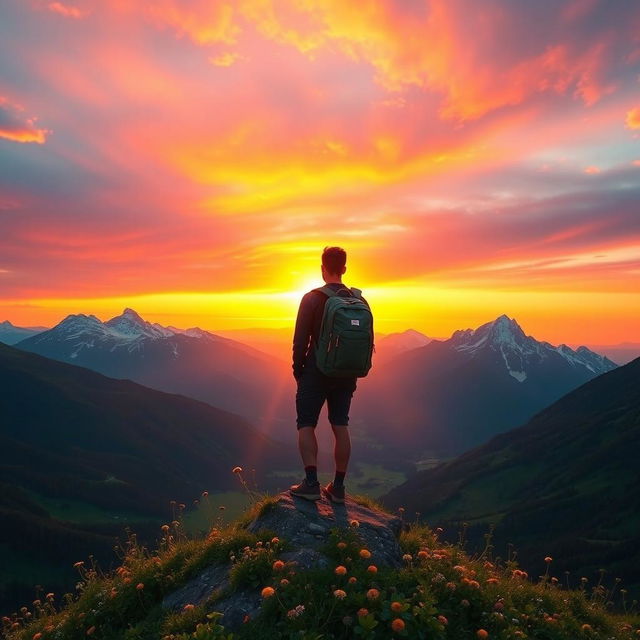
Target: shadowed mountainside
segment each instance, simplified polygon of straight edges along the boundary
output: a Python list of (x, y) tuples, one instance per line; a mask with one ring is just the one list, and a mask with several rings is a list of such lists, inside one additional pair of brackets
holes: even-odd
[(480, 541), (492, 522), (495, 526), (495, 545), (502, 553), (507, 542), (514, 543), (525, 566), (539, 550), (540, 540), (544, 538), (546, 550), (556, 559), (556, 568), (590, 574), (602, 567), (612, 574), (626, 578), (628, 583), (639, 584), (640, 560), (638, 532), (640, 528), (640, 469), (637, 458), (640, 433), (640, 358), (583, 385), (537, 415), (526, 425), (496, 437), (486, 444), (432, 470), (419, 473), (389, 493), (383, 501), (390, 506), (406, 508), (408, 512), (418, 511), (432, 526), (445, 526), (453, 535), (461, 522), (468, 522), (470, 539)]
[(197, 328), (182, 330), (146, 321), (131, 309), (125, 309), (121, 315), (104, 322), (91, 315), (77, 314), (68, 316), (52, 329), (21, 341), (14, 346), (18, 348), (60, 361), (88, 368), (113, 378), (133, 380), (146, 386), (166, 392), (182, 394), (243, 416), (264, 432), (288, 434), (292, 420), (291, 412), (285, 417), (273, 409), (274, 387), (293, 387), (292, 376), (284, 363), (244, 344)]
[(457, 331), (446, 341), (433, 340), (426, 346), (400, 354), (380, 368), (372, 370), (371, 379), (363, 386), (359, 403), (368, 430), (377, 441), (402, 449), (415, 460), (422, 456), (448, 457), (459, 454), (486, 441), (496, 434), (520, 425), (542, 409), (585, 382), (616, 367), (614, 363), (582, 346), (575, 351), (564, 345), (556, 347), (526, 335), (516, 321), (504, 315), (474, 330)]
[[(35, 562), (54, 572), (60, 565), (68, 568), (77, 554), (90, 553), (103, 558), (112, 555), (115, 536), (122, 533), (125, 524), (133, 522), (141, 537), (150, 531), (143, 523), (153, 522), (154, 535), (160, 518), (170, 517), (169, 501), (189, 503), (205, 489), (219, 491), (239, 486), (230, 471), (235, 464), (255, 469), (263, 487), (267, 481), (264, 471), (285, 466), (296, 454), (283, 445), (271, 441), (251, 427), (244, 419), (188, 398), (152, 390), (129, 381), (111, 379), (86, 369), (61, 363), (0, 344), (0, 449), (3, 455), (0, 464), (0, 513), (3, 525), (0, 529), (0, 560), (11, 559), (9, 574), (26, 575), (26, 567)], [(75, 524), (65, 521), (64, 515), (50, 513), (52, 502), (67, 504), (78, 517)]]

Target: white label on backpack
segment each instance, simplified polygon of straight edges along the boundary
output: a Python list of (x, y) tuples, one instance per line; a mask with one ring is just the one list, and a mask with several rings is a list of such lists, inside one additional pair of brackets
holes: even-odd
[(351, 319), (351, 325), (359, 326), (360, 324), (360, 323), (358, 319)]

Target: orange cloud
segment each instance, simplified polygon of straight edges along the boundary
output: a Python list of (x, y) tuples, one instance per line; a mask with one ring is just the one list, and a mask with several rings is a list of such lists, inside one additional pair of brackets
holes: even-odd
[(225, 52), (213, 57), (209, 58), (209, 59), (212, 64), (216, 66), (227, 67), (232, 66), (236, 62), (241, 59), (240, 54), (232, 52)]
[[(589, 106), (614, 89), (602, 80), (606, 60), (614, 40), (612, 35), (603, 36), (591, 44), (576, 46), (549, 37), (535, 49), (502, 55), (494, 47), (505, 33), (526, 35), (527, 26), (522, 19), (522, 6), (511, 11), (507, 6), (487, 5), (471, 19), (469, 3), (458, 0), (435, 0), (422, 6), (412, 3), (379, 2), (364, 11), (359, 5), (338, 0), (310, 0), (302, 4), (295, 0), (255, 2), (248, 0), (241, 4), (243, 13), (266, 37), (294, 47), (310, 57), (319, 58), (327, 48), (337, 47), (350, 58), (372, 65), (381, 84), (389, 91), (400, 92), (411, 86), (444, 94), (441, 115), (446, 118), (468, 120), (478, 118), (501, 107), (518, 104), (540, 92), (572, 93)], [(567, 14), (568, 18), (589, 12), (591, 3), (574, 3), (574, 9)]]
[(44, 144), (49, 133), (47, 129), (38, 128), (36, 124), (36, 118), (28, 118), (24, 116), (24, 108), (18, 105), (12, 103), (6, 98), (0, 96), (0, 137), (14, 142), (23, 143), (31, 143)]
[[(198, 45), (210, 45), (214, 43), (222, 43), (233, 44), (236, 40), (240, 30), (235, 21), (234, 2), (219, 0), (212, 2), (208, 0), (191, 0), (187, 3), (177, 0), (154, 0), (142, 11), (160, 26), (168, 26), (174, 29), (179, 36), (187, 36)], [(129, 3), (132, 10), (138, 10), (139, 2), (135, 0)]]
[(634, 130), (636, 129), (640, 129), (640, 107), (636, 107), (627, 112), (626, 119), (626, 124), (627, 128)]
[(592, 166), (589, 166), (584, 169), (584, 173), (591, 175), (593, 175), (601, 173), (601, 169), (594, 165), (590, 165)]

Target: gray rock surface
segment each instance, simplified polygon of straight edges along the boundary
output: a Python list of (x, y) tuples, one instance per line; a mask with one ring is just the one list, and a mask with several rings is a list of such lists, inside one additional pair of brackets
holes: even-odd
[(216, 590), (222, 590), (228, 586), (229, 582), (228, 578), (230, 567), (229, 563), (222, 565), (213, 565), (202, 570), (198, 575), (174, 592), (168, 595), (164, 598), (162, 603), (163, 607), (179, 611), (183, 609), (186, 604), (190, 604), (199, 605), (209, 597)]
[(294, 549), (298, 548), (318, 550), (324, 545), (332, 528), (349, 528), (352, 522), (357, 522), (357, 531), (365, 546), (371, 551), (373, 560), (381, 566), (397, 567), (401, 565), (401, 554), (397, 539), (402, 527), (402, 522), (400, 518), (361, 505), (348, 498), (343, 505), (329, 502), (325, 500), (314, 502), (292, 496), (285, 492), (278, 497), (278, 503), (250, 524), (247, 528), (254, 533), (263, 528), (272, 531), (279, 537), (288, 541)]
[[(312, 502), (283, 493), (279, 496), (276, 504), (269, 507), (246, 528), (255, 534), (261, 530), (269, 530), (288, 543), (289, 550), (280, 554), (279, 558), (287, 563), (295, 563), (299, 569), (323, 568), (329, 565), (329, 560), (320, 551), (327, 540), (331, 529), (355, 527), (363, 543), (372, 552), (372, 562), (380, 566), (399, 567), (402, 563), (402, 554), (397, 540), (402, 527), (401, 519), (379, 511), (370, 509), (348, 498), (343, 506), (325, 501)], [(164, 607), (179, 611), (187, 604), (201, 604), (216, 591), (223, 591), (229, 584), (230, 564), (205, 567), (198, 575), (163, 600)], [(253, 618), (259, 613), (261, 602), (260, 590), (247, 588), (233, 593), (215, 602), (215, 610), (224, 614), (221, 623), (232, 632), (242, 624), (246, 616)]]

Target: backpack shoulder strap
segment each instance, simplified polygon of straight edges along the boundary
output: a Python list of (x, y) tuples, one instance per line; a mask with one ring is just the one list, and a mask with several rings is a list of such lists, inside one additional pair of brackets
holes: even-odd
[(325, 294), (329, 298), (337, 295), (337, 294), (331, 287), (327, 286), (322, 287), (312, 290), (318, 292)]
[(324, 294), (328, 297), (334, 297), (339, 295), (341, 291), (346, 291), (350, 293), (354, 296), (359, 298), (361, 291), (357, 289), (351, 288), (344, 286), (336, 291), (327, 285), (313, 290), (320, 292)]
[(354, 287), (351, 287), (350, 289), (353, 295), (358, 298), (361, 299), (362, 297), (362, 290), (359, 289)]

